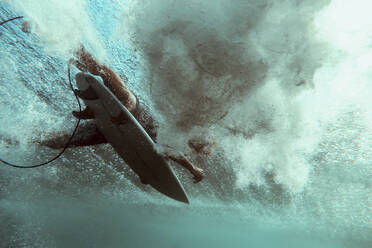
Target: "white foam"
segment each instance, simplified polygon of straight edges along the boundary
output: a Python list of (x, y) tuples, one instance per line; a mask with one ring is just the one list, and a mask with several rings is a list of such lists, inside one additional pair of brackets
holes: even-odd
[(85, 1), (73, 0), (58, 1), (60, 0), (43, 1), (23, 0), (25, 1), (5, 0), (18, 11), (25, 15), (26, 20), (31, 23), (32, 33), (38, 35), (44, 43), (46, 50), (49, 54), (62, 56), (67, 59), (71, 56), (71, 52), (77, 48), (78, 48), (81, 43), (89, 43), (91, 49), (93, 49), (96, 56), (102, 57), (104, 54), (104, 50), (99, 38), (86, 11), (86, 5)]
[[(276, 183), (283, 185), (291, 192), (301, 192), (307, 184), (312, 167), (308, 158), (317, 153), (319, 144), (330, 123), (336, 122), (342, 112), (359, 109), (367, 120), (370, 112), (368, 108), (370, 89), (368, 75), (368, 63), (371, 59), (369, 50), (365, 47), (368, 35), (362, 34), (361, 30), (369, 30), (369, 22), (364, 10), (361, 17), (354, 18), (344, 7), (343, 1), (334, 1), (318, 15), (319, 10), (327, 6), (328, 1), (297, 2), (293, 1), (233, 1), (193, 1), (182, 2), (166, 1), (156, 2), (144, 0), (128, 1), (127, 11), (123, 15), (122, 24), (119, 30), (123, 38), (132, 42), (133, 49), (138, 49), (143, 58), (144, 81), (150, 82), (156, 109), (164, 116), (159, 139), (161, 143), (172, 143), (181, 148), (189, 137), (188, 133), (197, 125), (201, 129), (215, 128), (216, 139), (226, 152), (226, 161), (240, 161), (235, 169), (238, 177), (237, 185), (242, 188), (252, 184), (260, 185), (265, 183), (265, 172), (273, 173)], [(343, 45), (341, 41), (345, 30), (351, 30), (345, 38), (350, 40)], [(353, 52), (353, 56), (346, 56), (338, 51), (334, 47), (343, 49), (349, 53)], [(169, 133), (183, 133), (182, 137), (170, 137)], [(363, 8), (362, 0), (358, 7), (351, 8), (357, 12)], [(236, 129), (234, 133), (226, 131), (225, 127)], [(341, 21), (345, 15), (349, 17)]]

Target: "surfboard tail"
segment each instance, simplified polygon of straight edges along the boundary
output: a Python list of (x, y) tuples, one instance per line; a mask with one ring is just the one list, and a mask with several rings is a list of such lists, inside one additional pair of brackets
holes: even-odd
[(171, 191), (169, 187), (165, 190), (158, 186), (158, 185), (155, 184), (151, 186), (153, 187), (160, 192), (165, 195), (175, 200), (188, 204), (190, 203), (186, 194), (182, 187), (179, 184), (178, 186), (170, 188), (172, 189)]

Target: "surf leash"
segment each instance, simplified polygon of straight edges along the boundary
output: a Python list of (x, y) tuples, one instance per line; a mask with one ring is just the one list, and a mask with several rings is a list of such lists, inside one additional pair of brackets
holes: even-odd
[[(35, 168), (47, 165), (52, 162), (58, 159), (65, 151), (69, 146), (72, 140), (75, 135), (80, 124), (81, 118), (80, 119), (81, 114), (80, 114), (77, 122), (73, 132), (68, 141), (62, 150), (54, 157), (46, 162), (41, 163), (39, 164), (31, 165), (27, 165), (23, 166), (11, 163), (4, 160), (0, 158), (0, 162), (11, 167), (17, 168), (21, 168), (25, 169), (30, 168)], [(74, 89), (72, 84), (71, 75), (71, 63), (70, 61), (67, 65), (68, 71), (68, 78), (70, 87), (73, 92), (78, 104), (80, 113), (82, 112), (82, 109), (80, 101), (77, 94)], [(23, 18), (23, 16), (19, 16), (0, 22), (0, 26), (8, 22)]]
[(18, 17), (11, 18), (4, 21), (0, 22), (0, 26), (8, 22), (14, 21), (15, 20), (25, 18), (22, 16), (16, 16)]

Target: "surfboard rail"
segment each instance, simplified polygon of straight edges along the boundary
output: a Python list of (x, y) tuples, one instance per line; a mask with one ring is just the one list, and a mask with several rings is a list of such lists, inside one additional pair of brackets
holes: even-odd
[[(156, 145), (152, 139), (134, 117), (109, 89), (105, 86), (101, 79), (88, 73), (79, 72), (76, 76), (76, 81), (79, 93), (78, 95), (83, 99), (84, 103), (92, 109), (95, 115), (95, 121), (99, 129), (117, 153), (122, 157), (125, 162), (140, 178), (141, 182), (148, 184), (161, 193), (171, 198), (185, 203), (189, 203), (187, 195), (181, 183), (163, 156), (157, 152)], [(119, 124), (112, 123), (112, 118), (124, 118), (127, 120)]]

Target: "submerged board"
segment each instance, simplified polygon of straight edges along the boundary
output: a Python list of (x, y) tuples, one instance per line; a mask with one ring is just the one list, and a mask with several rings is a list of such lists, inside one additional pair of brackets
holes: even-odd
[[(76, 80), (79, 91), (79, 96), (84, 100), (85, 104), (91, 108), (95, 115), (95, 120), (98, 127), (107, 140), (133, 171), (140, 177), (141, 181), (151, 186), (160, 192), (176, 200), (187, 203), (189, 202), (186, 193), (178, 179), (164, 158), (156, 150), (156, 145), (140, 124), (126, 108), (108, 88), (103, 84), (101, 79), (93, 76), (87, 73), (77, 73)], [(126, 120), (119, 124), (113, 124), (112, 117)]]

